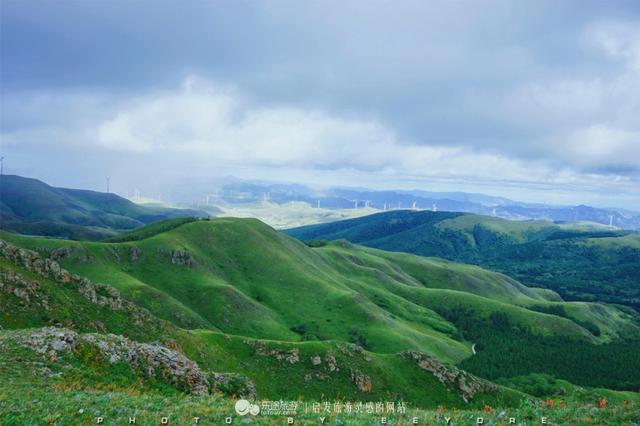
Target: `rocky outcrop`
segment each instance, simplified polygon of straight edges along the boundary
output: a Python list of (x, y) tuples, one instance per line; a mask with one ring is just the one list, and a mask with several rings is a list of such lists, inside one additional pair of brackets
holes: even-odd
[(369, 376), (357, 370), (351, 370), (351, 379), (356, 385), (361, 392), (369, 393), (372, 389), (372, 384), (371, 380)]
[(73, 253), (73, 248), (69, 247), (61, 247), (55, 249), (51, 251), (50, 255), (51, 259), (56, 260), (63, 259), (63, 258), (71, 256)]
[(0, 239), (0, 256), (9, 260), (18, 266), (23, 267), (29, 271), (44, 277), (51, 278), (60, 283), (66, 283), (70, 282), (72, 278), (69, 272), (61, 268), (57, 262), (47, 258), (43, 259), (39, 254), (33, 251), (23, 249), (8, 243)]
[(20, 303), (33, 304), (41, 305), (44, 310), (49, 310), (49, 301), (48, 297), (40, 292), (40, 283), (37, 281), (29, 279), (20, 274), (10, 270), (0, 270), (0, 291), (12, 294), (22, 300)]
[[(124, 362), (141, 376), (160, 380), (181, 390), (198, 395), (210, 393), (222, 393), (250, 399), (256, 399), (256, 386), (243, 375), (232, 373), (214, 373), (201, 370), (196, 363), (185, 356), (179, 344), (174, 339), (167, 339), (166, 344), (156, 343), (140, 343), (119, 335), (105, 334), (79, 333), (68, 328), (47, 328), (37, 330), (0, 334), (0, 350), (4, 344), (3, 339), (13, 339), (40, 354), (53, 363), (63, 356), (77, 356), (83, 348), (89, 347), (109, 364)], [(49, 300), (39, 281), (32, 279), (34, 275), (50, 280), (65, 288), (75, 290), (85, 299), (94, 304), (107, 307), (116, 311), (125, 311), (135, 324), (142, 326), (147, 330), (171, 326), (156, 318), (147, 311), (124, 299), (116, 289), (107, 285), (93, 283), (87, 279), (68, 272), (53, 260), (41, 257), (39, 253), (17, 247), (0, 239), (0, 257), (21, 268), (17, 271), (0, 266), (0, 292), (11, 293), (20, 299), (19, 304), (37, 304), (49, 311)], [(299, 359), (297, 351), (276, 355), (294, 364)], [(107, 333), (107, 328), (100, 320), (89, 321), (92, 329)], [(64, 321), (64, 327), (76, 328), (72, 321)]]
[(18, 338), (19, 343), (46, 357), (50, 361), (55, 361), (62, 355), (72, 355), (82, 352), (83, 348), (92, 348), (99, 354), (100, 358), (111, 364), (123, 362), (143, 376), (160, 380), (177, 388), (196, 395), (208, 394), (210, 386), (207, 372), (202, 371), (196, 363), (179, 353), (161, 345), (153, 343), (139, 343), (128, 339), (124, 337), (111, 334), (79, 334), (72, 330), (61, 328), (45, 328), (30, 332)]
[(334, 355), (330, 353), (326, 353), (324, 359), (326, 364), (326, 368), (330, 371), (329, 372), (339, 371), (338, 364), (337, 366), (337, 361)]
[(448, 388), (459, 394), (466, 403), (473, 399), (476, 394), (494, 392), (499, 388), (495, 384), (468, 373), (455, 367), (443, 364), (439, 361), (420, 352), (414, 351), (404, 351), (401, 356), (411, 359), (417, 363), (419, 367), (429, 372)]
[(196, 266), (197, 264), (191, 252), (184, 250), (176, 249), (171, 252), (171, 262), (176, 265), (192, 267)]
[(271, 349), (267, 347), (264, 343), (258, 341), (246, 340), (244, 342), (249, 345), (254, 347), (257, 355), (264, 356), (269, 356), (281, 361), (283, 360), (291, 364), (296, 364), (300, 360), (298, 348), (294, 348), (287, 350), (275, 349)]
[(356, 344), (352, 343), (338, 343), (337, 348), (342, 354), (352, 358), (355, 357), (362, 357), (365, 361), (370, 362), (372, 359), (364, 349), (360, 346)]
[(100, 359), (110, 364), (123, 362), (143, 377), (158, 380), (191, 394), (202, 395), (219, 392), (245, 398), (256, 398), (255, 385), (244, 376), (239, 374), (210, 373), (202, 370), (196, 363), (179, 352), (157, 343), (140, 343), (118, 335), (108, 334), (80, 334), (72, 330), (63, 328), (43, 328), (38, 330), (17, 334), (13, 337), (20, 344), (40, 354), (51, 362), (57, 361), (64, 356), (81, 356), (89, 350)]
[(140, 258), (142, 255), (142, 250), (136, 247), (131, 247), (129, 254), (131, 262), (137, 262)]
[[(21, 248), (0, 239), (0, 257), (8, 260), (15, 265), (44, 278), (51, 279), (58, 283), (75, 288), (84, 298), (97, 305), (109, 307), (114, 310), (126, 310), (132, 312), (137, 321), (147, 320), (152, 321), (152, 317), (148, 312), (125, 300), (116, 289), (108, 285), (95, 283), (83, 277), (70, 273), (64, 269), (56, 262), (48, 258), (42, 258), (39, 253)], [(28, 280), (18, 273), (7, 270), (1, 270), (2, 283), (7, 286), (12, 285), (20, 295), (30, 302), (28, 296), (36, 293), (40, 285), (36, 282), (24, 283)], [(71, 249), (66, 249), (62, 251), (66, 253)]]

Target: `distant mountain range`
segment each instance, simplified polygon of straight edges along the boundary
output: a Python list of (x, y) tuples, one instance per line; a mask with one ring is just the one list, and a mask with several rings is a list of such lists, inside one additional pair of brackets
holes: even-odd
[(513, 221), (480, 215), (448, 212), (414, 211), (403, 210), (382, 213), (336, 222), (306, 226), (284, 231), (288, 234), (304, 241), (344, 239), (354, 243), (385, 250), (406, 252), (426, 256), (436, 256), (455, 261), (475, 264), (504, 273), (530, 286), (549, 288), (557, 292), (566, 300), (583, 300), (625, 304), (640, 309), (640, 233), (626, 230), (615, 230), (598, 225), (572, 224), (556, 224), (546, 221)]
[(592, 222), (623, 229), (640, 230), (640, 213), (616, 208), (597, 208), (584, 205), (568, 206), (526, 203), (510, 200), (506, 198), (474, 193), (454, 192), (405, 191), (398, 190), (380, 191), (366, 189), (332, 188), (324, 190), (315, 190), (302, 185), (275, 184), (266, 182), (233, 181), (222, 186), (210, 199), (211, 203), (249, 204), (267, 200), (274, 203), (282, 204), (294, 201), (307, 202), (310, 206), (328, 209), (343, 209), (370, 208), (384, 211), (406, 209), (466, 212), (517, 220), (540, 219), (556, 222)]
[[(91, 424), (97, 411), (77, 408), (115, 406), (119, 422), (127, 422), (119, 406), (142, 407), (154, 416), (171, 406), (190, 407), (199, 414), (232, 412), (235, 398), (301, 401), (404, 401), (416, 406), (500, 411), (520, 407), (530, 413), (529, 401), (535, 397), (591, 407), (604, 394), (611, 405), (624, 403), (630, 419), (640, 398), (636, 393), (610, 390), (640, 390), (640, 368), (636, 361), (640, 346), (640, 315), (629, 306), (600, 304), (603, 299), (632, 305), (638, 298), (640, 233), (591, 224), (555, 224), (545, 221), (514, 221), (465, 213), (397, 210), (287, 232), (308, 242), (303, 243), (253, 218), (194, 218), (195, 211), (143, 207), (111, 194), (55, 188), (33, 179), (1, 177), (2, 226), (15, 232), (0, 232), (0, 364), (13, 366), (0, 370), (0, 383), (12, 384), (0, 390), (0, 419), (9, 407), (9, 424), (33, 424), (23, 413), (48, 413), (53, 404), (58, 412)], [(497, 271), (443, 259), (420, 257), (401, 250), (489, 265)], [(20, 235), (24, 230), (86, 240), (75, 241)], [(566, 295), (599, 303), (565, 301), (555, 288)], [(355, 423), (350, 416), (343, 424), (373, 424), (380, 418)], [(118, 234), (104, 241), (86, 241), (89, 237)], [(137, 227), (163, 216), (174, 218)], [(344, 240), (361, 241), (367, 248)]]
[(104, 193), (92, 191), (52, 187), (39, 180), (13, 175), (2, 175), (0, 179), (0, 229), (26, 234), (58, 237), (72, 239), (84, 239), (97, 240), (113, 236), (123, 231), (130, 230), (160, 220), (178, 217), (197, 216), (207, 216), (207, 213), (196, 210), (141, 206), (112, 193)]

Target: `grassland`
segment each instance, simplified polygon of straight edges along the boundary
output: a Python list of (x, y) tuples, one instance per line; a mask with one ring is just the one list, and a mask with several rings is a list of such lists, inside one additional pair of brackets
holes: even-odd
[[(456, 387), (428, 371), (407, 354), (418, 351), (439, 361), (448, 371), (486, 354), (471, 356), (471, 345), (484, 342), (482, 334), (474, 334), (470, 323), (490, 332), (497, 317), (509, 331), (526, 330), (543, 343), (564, 339), (583, 352), (619, 342), (622, 336), (638, 336), (637, 314), (614, 306), (581, 302), (563, 303), (555, 293), (528, 288), (509, 277), (474, 266), (357, 246), (344, 241), (307, 246), (255, 220), (222, 218), (209, 220), (178, 220), (145, 227), (113, 242), (83, 242), (27, 237), (2, 232), (1, 239), (38, 252), (43, 258), (54, 259), (71, 272), (105, 284), (87, 291), (80, 277), (71, 281), (38, 274), (5, 257), (0, 260), (3, 286), (0, 290), (0, 415), (5, 424), (79, 424), (101, 417), (123, 420), (134, 414), (142, 424), (157, 423), (160, 414), (189, 422), (195, 414), (214, 423), (233, 413), (229, 395), (194, 396), (121, 365), (105, 364), (104, 359), (71, 353), (53, 360), (15, 342), (15, 337), (47, 326), (64, 327), (82, 333), (119, 334), (141, 342), (154, 342), (178, 349), (206, 371), (242, 374), (255, 384), (259, 399), (294, 400), (309, 403), (327, 401), (406, 401), (411, 411), (391, 418), (404, 424), (412, 413), (432, 423), (450, 413), (462, 423), (481, 415), (501, 425), (509, 414), (532, 420), (543, 415), (573, 424), (610, 420), (631, 425), (637, 412), (637, 393), (577, 387), (562, 381), (566, 394), (531, 395), (526, 381), (507, 381), (492, 391), (478, 393), (467, 403)], [(354, 416), (332, 415), (330, 419), (347, 424), (369, 424), (380, 421), (376, 415), (364, 413)], [(317, 414), (298, 413), (298, 424), (318, 424)], [(282, 424), (283, 417), (254, 417), (254, 424)], [(100, 304), (86, 294), (95, 294), (112, 301)], [(462, 311), (469, 317), (467, 323), (449, 314)], [(538, 400), (552, 398), (555, 405), (539, 406)], [(610, 401), (607, 407), (597, 408), (602, 397)]]
[(596, 301), (628, 305), (640, 310), (640, 289), (637, 277), (640, 276), (640, 233), (613, 229), (601, 226), (573, 224), (555, 224), (545, 221), (513, 221), (492, 217), (458, 213), (421, 211), (394, 211), (360, 218), (287, 230), (286, 233), (304, 241), (345, 239), (358, 244), (385, 250), (440, 257), (455, 261), (474, 264), (503, 273), (530, 287), (540, 287), (555, 291), (566, 300)]
[(174, 217), (197, 216), (207, 216), (204, 212), (195, 210), (138, 205), (113, 193), (104, 193), (93, 191), (52, 187), (38, 180), (12, 175), (1, 175), (0, 180), (0, 229), (8, 230), (24, 234), (83, 240), (101, 240), (149, 223)]
[[(544, 335), (575, 336), (591, 342), (603, 342), (620, 335), (638, 332), (629, 314), (609, 306), (555, 302), (505, 276), (474, 267), (441, 260), (380, 251), (338, 242), (312, 248), (278, 233), (258, 221), (221, 218), (207, 221), (188, 223), (142, 240), (122, 243), (100, 243), (47, 240), (4, 234), (5, 239), (46, 254), (63, 249), (68, 254), (58, 260), (65, 268), (98, 282), (112, 285), (137, 304), (148, 309), (155, 315), (184, 328), (216, 329), (226, 333), (251, 337), (293, 341), (331, 339), (358, 342), (375, 352), (392, 353), (407, 349), (419, 350), (449, 362), (457, 362), (470, 355), (470, 344), (454, 339), (455, 328), (433, 309), (443, 304), (467, 306), (483, 318), (497, 311), (505, 312), (514, 323), (524, 325)], [(567, 317), (557, 317), (527, 307), (566, 304)], [(595, 336), (572, 318), (590, 322), (600, 330), (600, 336)]]
[(513, 325), (541, 336), (570, 337), (589, 344), (605, 343), (622, 336), (631, 337), (639, 335), (634, 314), (613, 306), (580, 302), (561, 302), (555, 294), (529, 288), (506, 276), (469, 265), (399, 253), (391, 253), (339, 241), (312, 248), (280, 233), (254, 219), (219, 218), (182, 223), (169, 222), (164, 226), (153, 225), (131, 234), (132, 241), (117, 243), (78, 242), (22, 237), (4, 232), (3, 238), (16, 244), (56, 258), (66, 268), (75, 273), (115, 287), (134, 303), (149, 310), (152, 314), (182, 328), (210, 330), (253, 338), (295, 342), (332, 340), (356, 343), (375, 353), (392, 354), (407, 350), (418, 350), (446, 362), (456, 363), (470, 356), (472, 342), (463, 338), (461, 331), (441, 314), (443, 307), (467, 309), (479, 321), (498, 313), (504, 314)]

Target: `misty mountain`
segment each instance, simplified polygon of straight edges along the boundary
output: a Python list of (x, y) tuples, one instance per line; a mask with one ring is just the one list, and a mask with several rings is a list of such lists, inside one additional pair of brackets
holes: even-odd
[(95, 240), (113, 236), (122, 231), (129, 230), (154, 222), (170, 218), (192, 216), (207, 216), (204, 212), (196, 210), (141, 206), (115, 194), (84, 190), (52, 187), (39, 180), (13, 175), (2, 175), (0, 179), (0, 229), (26, 234), (59, 237), (73, 239), (88, 239)]
[(597, 208), (584, 205), (566, 206), (517, 202), (506, 198), (474, 193), (456, 192), (406, 191), (398, 190), (379, 191), (359, 188), (333, 188), (317, 190), (299, 184), (275, 184), (267, 182), (250, 182), (237, 180), (221, 186), (216, 192), (215, 199), (211, 198), (210, 203), (224, 203), (232, 205), (248, 204), (265, 201), (282, 204), (294, 201), (307, 202), (310, 206), (328, 209), (340, 209), (371, 208), (383, 211), (405, 209), (465, 212), (516, 220), (538, 219), (561, 223), (568, 222), (592, 222), (624, 229), (636, 230), (640, 228), (640, 213), (616, 208)]

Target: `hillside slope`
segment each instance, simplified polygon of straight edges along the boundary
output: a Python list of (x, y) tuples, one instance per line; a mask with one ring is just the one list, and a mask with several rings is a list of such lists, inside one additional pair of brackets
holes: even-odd
[[(525, 332), (528, 339), (567, 339), (585, 355), (584, 362), (592, 362), (591, 354), (600, 356), (600, 347), (638, 336), (637, 315), (613, 306), (580, 302), (564, 303), (552, 292), (528, 288), (508, 277), (472, 266), (406, 254), (385, 252), (340, 241), (312, 248), (278, 232), (256, 220), (219, 218), (186, 223), (162, 232), (150, 233), (148, 238), (120, 243), (78, 242), (23, 237), (4, 233), (3, 238), (54, 259), (73, 272), (113, 286), (130, 300), (161, 318), (186, 329), (202, 329), (250, 338), (304, 343), (335, 341), (353, 343), (381, 356), (407, 351), (418, 351), (448, 363), (458, 363), (472, 356), (472, 343), (482, 343), (486, 337), (475, 332), (470, 326), (491, 330), (507, 339), (514, 336), (514, 330)], [(597, 385), (602, 378), (592, 378), (586, 384)], [(624, 347), (622, 352), (633, 352), (634, 347)], [(474, 356), (481, 360), (487, 351)], [(578, 373), (577, 382), (587, 377)], [(617, 365), (614, 358), (609, 366)]]
[(0, 240), (0, 382), (10, 384), (12, 395), (1, 394), (8, 388), (0, 388), (0, 415), (6, 409), (15, 414), (4, 402), (18, 395), (29, 395), (41, 389), (109, 389), (113, 392), (129, 392), (135, 396), (145, 394), (177, 397), (181, 391), (197, 395), (217, 394), (269, 398), (356, 398), (360, 400), (406, 400), (428, 408), (441, 404), (478, 407), (485, 403), (513, 406), (523, 394), (500, 387), (416, 351), (401, 351), (391, 354), (369, 352), (352, 343), (334, 341), (294, 342), (253, 339), (212, 330), (185, 330), (160, 319), (125, 299), (113, 287), (97, 284), (60, 268), (58, 263)]
[(206, 216), (205, 213), (193, 210), (140, 206), (115, 194), (81, 190), (52, 187), (38, 180), (12, 175), (1, 175), (0, 180), (0, 229), (8, 230), (25, 234), (96, 240), (115, 235), (120, 231), (133, 229), (149, 223), (174, 217), (195, 216)]
[(449, 212), (413, 211), (393, 211), (334, 223), (309, 226), (287, 230), (287, 234), (305, 241), (346, 239), (354, 243), (386, 250), (412, 253), (424, 256), (436, 256), (461, 262), (477, 264), (489, 269), (502, 272), (529, 286), (543, 287), (556, 291), (564, 298), (570, 300), (600, 301), (624, 304), (640, 309), (640, 233), (579, 225), (559, 225), (544, 221), (512, 221), (492, 217)]

